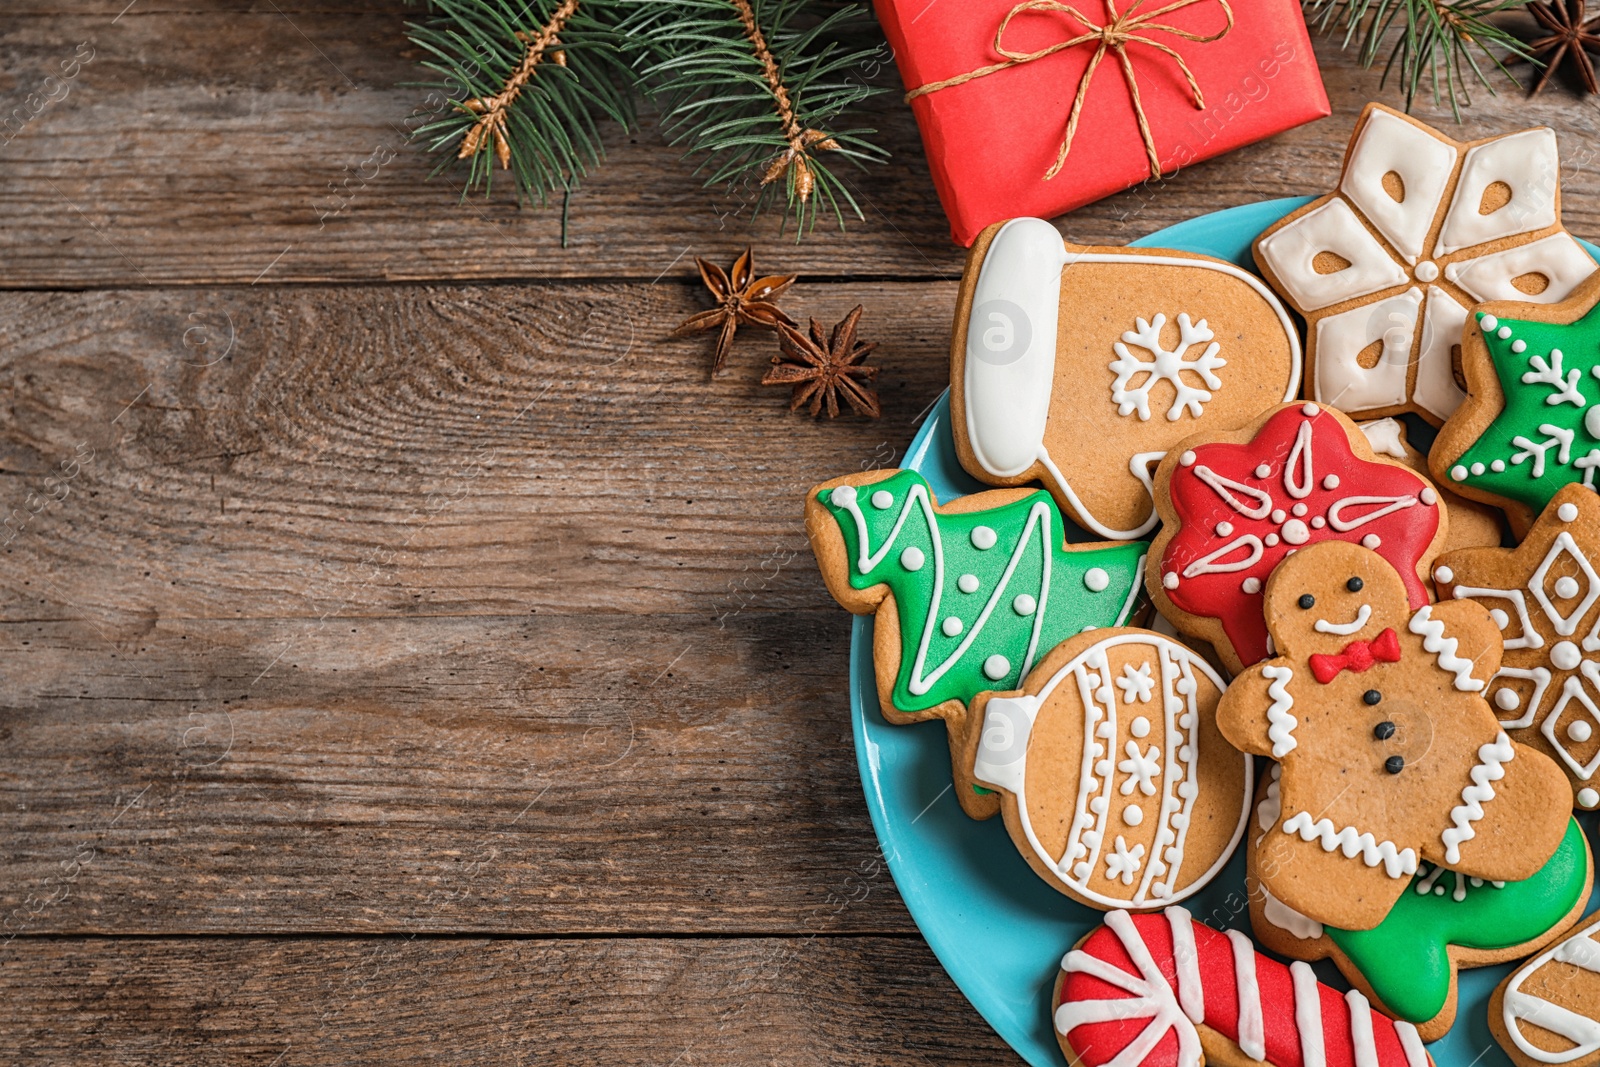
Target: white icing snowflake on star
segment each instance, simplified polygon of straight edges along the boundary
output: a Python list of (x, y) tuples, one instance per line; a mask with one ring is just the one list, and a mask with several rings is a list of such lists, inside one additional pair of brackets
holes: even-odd
[(1136, 844), (1130, 851), (1123, 837), (1119, 834), (1115, 840), (1113, 850), (1105, 855), (1108, 880), (1119, 880), (1125, 885), (1131, 885), (1135, 876), (1141, 867), (1145, 849), (1144, 844)]
[(1155, 779), (1161, 772), (1161, 762), (1158, 748), (1154, 745), (1150, 746), (1147, 753), (1141, 754), (1136, 741), (1130, 740), (1125, 743), (1125, 751), (1129, 757), (1118, 762), (1117, 769), (1129, 776), (1121, 783), (1120, 792), (1124, 795), (1130, 795), (1136, 787), (1145, 795), (1150, 796), (1156, 793)]
[[(1459, 344), (1471, 304), (1498, 299), (1548, 303), (1565, 299), (1596, 267), (1577, 241), (1560, 228), (1558, 212), (1559, 163), (1554, 131), (1540, 126), (1468, 146), (1378, 105), (1370, 105), (1356, 131), (1338, 190), (1260, 239), (1255, 252), (1295, 307), (1308, 318), (1308, 365), (1313, 368), (1312, 397), (1353, 414), (1410, 406), (1443, 421), (1465, 398), (1452, 373), (1452, 347)], [(1538, 292), (1514, 283), (1532, 276), (1544, 279)], [(1375, 366), (1360, 357), (1373, 345), (1382, 346)], [(1438, 235), (1430, 248), (1426, 242), (1436, 226)]]
[(1116, 684), (1123, 694), (1123, 704), (1130, 704), (1137, 700), (1142, 703), (1149, 702), (1155, 683), (1149, 662), (1136, 668), (1131, 664), (1123, 664), (1123, 677), (1116, 680)]
[[(1178, 421), (1186, 411), (1193, 417), (1200, 418), (1204, 404), (1212, 399), (1211, 389), (1221, 388), (1222, 382), (1214, 372), (1227, 364), (1217, 353), (1221, 350), (1204, 318), (1195, 324), (1185, 312), (1176, 317), (1180, 335), (1175, 349), (1163, 347), (1161, 335), (1167, 320), (1165, 314), (1156, 314), (1150, 321), (1136, 316), (1136, 330), (1126, 331), (1113, 347), (1118, 357), (1108, 365), (1116, 374), (1112, 398), (1123, 417), (1136, 411), (1142, 422), (1150, 419), (1149, 392), (1160, 381), (1168, 381), (1176, 392), (1166, 415), (1168, 421)], [(1185, 372), (1197, 376), (1209, 389), (1190, 384), (1183, 379)], [(1206, 349), (1192, 359), (1186, 358), (1191, 347), (1206, 342)], [(1143, 360), (1129, 346), (1147, 351), (1153, 358), (1149, 361)], [(1142, 381), (1132, 386), (1133, 380), (1142, 376)]]

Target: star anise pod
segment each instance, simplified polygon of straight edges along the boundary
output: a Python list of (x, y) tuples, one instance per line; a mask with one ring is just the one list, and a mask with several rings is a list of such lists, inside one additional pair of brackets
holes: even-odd
[(702, 258), (695, 260), (705, 285), (716, 301), (715, 307), (692, 316), (679, 325), (671, 335), (676, 337), (714, 329), (719, 329), (711, 375), (715, 377), (723, 367), (738, 327), (748, 325), (771, 329), (795, 323), (774, 303), (775, 298), (795, 282), (797, 277), (775, 275), (755, 278), (751, 248), (747, 247), (728, 272)]
[(1585, 91), (1591, 95), (1600, 91), (1590, 50), (1600, 51), (1600, 37), (1594, 30), (1595, 23), (1600, 21), (1600, 16), (1586, 16), (1586, 0), (1535, 0), (1527, 5), (1527, 9), (1548, 35), (1528, 42), (1528, 48), (1533, 58), (1546, 63), (1544, 72), (1532, 90), (1535, 95), (1542, 89), (1565, 58), (1570, 60), (1576, 68)]
[(856, 328), (864, 308), (858, 305), (837, 325), (825, 340), (822, 324), (811, 318), (809, 337), (791, 325), (779, 324), (778, 329), (781, 356), (773, 356), (773, 365), (762, 379), (762, 385), (792, 385), (791, 412), (809, 402), (809, 414), (817, 417), (825, 406), (830, 418), (838, 416), (840, 396), (857, 413), (877, 418), (882, 414), (876, 391), (863, 383), (875, 379), (878, 368), (861, 365), (878, 343), (861, 343), (856, 340)]

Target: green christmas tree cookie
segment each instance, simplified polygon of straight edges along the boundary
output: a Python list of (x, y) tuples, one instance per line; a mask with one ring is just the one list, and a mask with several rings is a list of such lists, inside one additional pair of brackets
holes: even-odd
[(808, 501), (808, 531), (826, 583), (837, 600), (854, 614), (876, 614), (874, 654), (881, 706), (890, 722), (902, 723), (942, 717), (948, 723), (960, 799), (968, 813), (984, 818), (998, 810), (994, 798), (976, 790), (960, 756), (966, 737), (967, 703), (979, 692), (1016, 689), (1029, 669), (1059, 642), (1086, 629), (1122, 625), (1132, 613), (1140, 591), (1145, 542), (1065, 543), (1063, 521), (1049, 493), (1019, 489), (986, 491), (940, 506), (919, 473), (872, 471), (814, 488)]
[(1506, 506), (1520, 534), (1563, 485), (1579, 482), (1594, 489), (1600, 461), (1600, 312), (1595, 309), (1600, 283), (1587, 282), (1565, 301), (1553, 304), (1498, 302), (1479, 306), (1463, 341), (1462, 362), (1470, 397), (1447, 422), (1429, 459), (1434, 475), (1463, 494)]

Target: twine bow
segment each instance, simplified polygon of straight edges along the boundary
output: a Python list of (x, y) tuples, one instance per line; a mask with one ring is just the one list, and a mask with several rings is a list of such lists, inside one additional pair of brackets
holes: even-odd
[[(1234, 26), (1234, 16), (1227, 0), (1215, 0), (1227, 18), (1226, 26), (1216, 34), (1202, 35), (1154, 20), (1204, 0), (1175, 0), (1155, 10), (1139, 13), (1146, 0), (1134, 0), (1127, 10), (1119, 13), (1116, 0), (1104, 0), (1111, 20), (1099, 26), (1071, 5), (1057, 0), (1025, 0), (1012, 8), (1001, 22), (995, 36), (994, 49), (1005, 60), (909, 91), (906, 100), (958, 85), (1095, 41), (1096, 49), (1079, 82), (1063, 139), (1054, 164), (1044, 176), (1047, 181), (1060, 173), (1073, 142), (1090, 81), (1108, 51), (1115, 52), (1129, 90), (1140, 134), (1147, 154), (1152, 180), (1161, 177), (1160, 161), (1141, 101), (1137, 79), (1125, 47), (1129, 42), (1150, 46), (1173, 59), (1186, 79), (1197, 110), (1205, 107), (1202, 91), (1182, 54), (1145, 34), (1159, 31), (1188, 42), (1209, 43), (1224, 37)], [(1023, 13), (1057, 11), (1070, 15), (1086, 28), (1086, 32), (1034, 52), (1020, 52), (1006, 47), (1002, 41), (1012, 19)]]

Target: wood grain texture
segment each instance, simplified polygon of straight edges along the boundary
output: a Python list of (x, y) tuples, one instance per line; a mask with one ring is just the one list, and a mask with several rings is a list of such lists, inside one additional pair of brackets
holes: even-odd
[[(912, 931), (866, 818), (850, 732), (847, 691), (849, 624), (839, 611), (737, 614), (720, 625), (698, 617), (611, 615), (458, 618), (17, 623), (0, 626), (7, 695), (0, 716), (0, 934), (496, 932), (531, 936), (706, 932), (811, 934)], [(954, 807), (941, 735), (930, 747), (927, 800)]]
[[(63, 99), (47, 108), (0, 150), (0, 287), (53, 287), (386, 280), (685, 277), (693, 268), (684, 253), (726, 249), (751, 238), (783, 252), (784, 269), (825, 277), (956, 278), (962, 257), (952, 245), (895, 72), (887, 66), (875, 76), (893, 90), (874, 100), (864, 122), (881, 130), (894, 161), (850, 177), (868, 215), (845, 235), (823, 230), (797, 248), (787, 246), (774, 217), (751, 224), (741, 206), (750, 194), (705, 189), (652, 126), (608, 136), (609, 162), (573, 197), (570, 248), (560, 248), (560, 208), (518, 207), (509, 189), (460, 205), (456, 178), (427, 180), (431, 161), (406, 143), (407, 118), (422, 101), (416, 55), (402, 36), (407, 10), (400, 0), (288, 5), (219, 0), (151, 5), (145, 0), (113, 23), (122, 3), (87, 3), (10, 13), (0, 40), (0, 115), (12, 112), (81, 41), (92, 40), (96, 52)], [(1352, 121), (1369, 99), (1399, 100), (1332, 43), (1317, 47), (1335, 115), (1080, 210), (1061, 223), (1073, 241), (1118, 244), (1200, 213), (1262, 198), (1325, 192), (1335, 178)], [(1561, 130), (1569, 226), (1579, 235), (1600, 235), (1600, 105), (1551, 90), (1531, 102), (1509, 87), (1499, 98), (1480, 91), (1463, 127), (1424, 101), (1417, 113), (1466, 138), (1544, 121)], [(318, 215), (336, 205), (330, 183), (348, 195), (348, 205), (326, 221)], [(361, 165), (381, 148), (395, 155), (378, 168)]]
[(14, 530), (0, 574), (0, 618), (133, 618), (574, 612), (726, 613), (753, 596), (750, 610), (781, 611), (830, 605), (805, 546), (801, 505), (808, 486), (838, 471), (894, 465), (944, 383), (952, 284), (801, 285), (784, 305), (832, 323), (858, 301), (869, 307), (861, 333), (879, 342), (884, 419), (815, 420), (787, 412), (788, 390), (758, 385), (776, 342), (771, 332), (742, 334), (725, 377), (708, 383), (710, 336), (666, 341), (669, 327), (705, 305), (704, 293), (684, 283), (467, 287), (273, 288), (0, 295), (0, 373), (11, 409), (0, 423), (0, 503)]
[(0, 975), (0, 1042), (35, 1062), (223, 1065), (490, 1063), (552, 1067), (797, 1064), (875, 1067), (1021, 1064), (966, 1003), (920, 939), (746, 939), (534, 941), (429, 939), (11, 942)]

